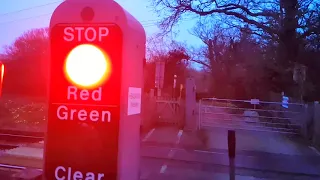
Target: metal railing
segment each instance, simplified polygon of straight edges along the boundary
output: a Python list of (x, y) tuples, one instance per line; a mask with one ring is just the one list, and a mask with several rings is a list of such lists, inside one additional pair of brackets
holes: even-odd
[(302, 127), (305, 123), (305, 115), (306, 109), (304, 104), (294, 103), (288, 103), (288, 108), (282, 107), (282, 102), (273, 102), (261, 101), (257, 99), (245, 100), (219, 99), (215, 98), (204, 98), (199, 101), (199, 114), (198, 127), (199, 129), (217, 128), (221, 128), (245, 130), (261, 131), (282, 133), (301, 134)]
[(161, 123), (171, 124), (178, 125), (181, 123), (181, 119), (183, 114), (183, 110), (181, 106), (182, 101), (179, 99), (177, 99), (169, 97), (156, 97), (156, 103), (158, 118), (158, 122)]

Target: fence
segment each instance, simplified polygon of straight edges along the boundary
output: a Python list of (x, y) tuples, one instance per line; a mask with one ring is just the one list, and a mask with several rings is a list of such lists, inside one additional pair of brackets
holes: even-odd
[(231, 129), (248, 130), (261, 131), (296, 134), (305, 134), (304, 129), (306, 110), (304, 104), (292, 103), (287, 103), (291, 108), (290, 110), (283, 108), (281, 102), (273, 102), (259, 101), (258, 99), (246, 100), (216, 99), (218, 98), (204, 98), (199, 103), (199, 129), (206, 129), (215, 127)]
[[(143, 117), (141, 122), (142, 126), (147, 128), (157, 123), (164, 123), (181, 126), (186, 125), (190, 129), (209, 128), (216, 127), (235, 128), (247, 130), (263, 131), (283, 133), (298, 134), (310, 140), (320, 148), (320, 104), (307, 104), (295, 103), (294, 99), (290, 98), (288, 102), (285, 102), (285, 106), (283, 106), (282, 95), (272, 96), (276, 98), (272, 102), (252, 100), (232, 100), (224, 99), (204, 98), (198, 103), (196, 103), (196, 97), (191, 97), (191, 92), (195, 92), (190, 90), (188, 97), (187, 96), (188, 102), (186, 105), (186, 100), (182, 100), (169, 98), (159, 98), (152, 95), (144, 95), (143, 98), (142, 109)], [(186, 117), (186, 109), (195, 110), (194, 116), (190, 113)], [(192, 84), (189, 88), (194, 88)]]
[(142, 129), (148, 129), (153, 126), (156, 122), (157, 117), (156, 110), (156, 100), (152, 97), (147, 94), (143, 94), (142, 97), (142, 106), (141, 110), (142, 114), (142, 118), (141, 123)]
[(142, 110), (143, 116), (142, 121), (141, 123), (143, 127), (149, 127), (159, 123), (164, 124), (169, 124), (178, 126), (182, 126), (184, 123), (185, 105), (185, 101), (181, 99), (178, 99), (170, 97), (159, 97), (151, 95), (144, 95), (143, 98), (143, 105)]
[(156, 111), (158, 119), (158, 123), (170, 124), (175, 125), (181, 125), (183, 121), (184, 115), (184, 108), (183, 104), (184, 101), (182, 100), (169, 97), (155, 97), (156, 105)]

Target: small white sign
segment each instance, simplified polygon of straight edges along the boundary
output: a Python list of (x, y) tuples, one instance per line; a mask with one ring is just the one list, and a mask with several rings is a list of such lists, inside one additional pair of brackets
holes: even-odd
[(287, 108), (288, 108), (289, 103), (288, 100), (289, 102), (289, 97), (285, 96), (283, 96), (282, 103), (282, 107)]
[(140, 114), (141, 110), (141, 88), (129, 87), (128, 94), (128, 115)]
[(258, 105), (260, 103), (259, 99), (251, 99), (251, 102), (250, 103), (254, 105)]

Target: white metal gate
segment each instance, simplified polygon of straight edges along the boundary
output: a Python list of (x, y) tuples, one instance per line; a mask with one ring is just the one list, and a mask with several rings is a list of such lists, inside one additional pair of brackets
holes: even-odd
[(156, 102), (158, 122), (159, 123), (169, 124), (178, 125), (180, 124), (184, 114), (182, 110), (181, 105), (182, 102), (178, 99), (161, 97), (156, 97)]
[(306, 108), (304, 104), (292, 103), (287, 103), (284, 108), (282, 102), (273, 102), (259, 101), (258, 99), (246, 100), (216, 99), (218, 98), (206, 98), (199, 101), (199, 117), (198, 128), (201, 129), (224, 128), (231, 129), (261, 131), (296, 134), (301, 134), (306, 120)]

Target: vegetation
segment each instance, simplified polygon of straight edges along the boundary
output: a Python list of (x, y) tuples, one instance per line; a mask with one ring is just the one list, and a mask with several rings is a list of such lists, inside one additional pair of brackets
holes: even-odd
[[(319, 1), (313, 0), (224, 0), (215, 0), (211, 1), (195, 0), (184, 1), (176, 0), (156, 0), (151, 2), (153, 8), (163, 19), (159, 22), (159, 26), (162, 30), (160, 34), (149, 38), (147, 44), (147, 63), (145, 67), (145, 91), (147, 92), (154, 87), (155, 77), (155, 65), (157, 61), (165, 61), (164, 91), (172, 94), (173, 77), (177, 75), (177, 86), (185, 83), (185, 78), (190, 76), (196, 79), (197, 91), (209, 97), (243, 99), (257, 98), (265, 100), (269, 100), (269, 93), (274, 92), (278, 93), (285, 92), (287, 95), (309, 101), (319, 100), (320, 83), (317, 78), (320, 74), (320, 16)], [(16, 39), (14, 43), (6, 47), (1, 59), (6, 65), (6, 70), (3, 94), (17, 94), (23, 96), (45, 97), (46, 93), (48, 53), (48, 28), (29, 30)], [(193, 47), (189, 44), (177, 42), (166, 38), (167, 33), (174, 31), (175, 25), (188, 17), (198, 21), (195, 27), (189, 31), (203, 42), (203, 46), (198, 48)], [(303, 67), (306, 67), (306, 77), (303, 76)], [(194, 64), (200, 65), (201, 69), (195, 69)]]
[(3, 94), (16, 94), (26, 96), (31, 96), (42, 97), (46, 96), (46, 87), (48, 70), (47, 61), (49, 56), (48, 51), (49, 44), (48, 33), (48, 28), (43, 28), (41, 29), (33, 29), (26, 32), (16, 39), (13, 44), (5, 48), (5, 58), (3, 62), (5, 63), (6, 67), (4, 84), (3, 85)]
[[(187, 18), (198, 19), (198, 24), (194, 29), (193, 34), (201, 39), (205, 45), (201, 48), (196, 50), (192, 55), (198, 55), (198, 57), (191, 56), (190, 60), (203, 65), (204, 70), (209, 71), (212, 79), (211, 90), (216, 97), (241, 98), (258, 98), (267, 99), (267, 92), (284, 92), (289, 95), (306, 100), (314, 100), (319, 99), (320, 84), (316, 79), (319, 75), (319, 68), (320, 40), (320, 16), (319, 1), (313, 0), (248, 0), (244, 1), (232, 0), (215, 0), (211, 1), (193, 0), (186, 1), (174, 0), (157, 0), (151, 2), (155, 11), (159, 13), (163, 18), (159, 24), (163, 31), (160, 35), (164, 35), (173, 30), (175, 25), (179, 22)], [(305, 78), (303, 75), (303, 70), (305, 66), (307, 70)]]
[(5, 47), (5, 53), (2, 57), (1, 61), (5, 62), (5, 74), (3, 86), (3, 95), (0, 102), (0, 111), (1, 119), (0, 124), (2, 128), (12, 128), (31, 131), (44, 131), (46, 123), (46, 119), (45, 119), (47, 110), (45, 105), (46, 93), (48, 53), (48, 47), (49, 43), (48, 38), (48, 28), (44, 28), (40, 29), (33, 29), (26, 32), (16, 39), (12, 45)]

